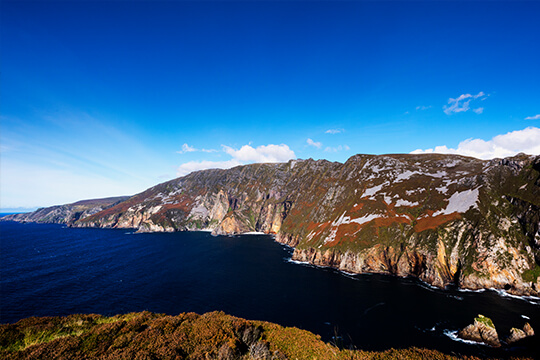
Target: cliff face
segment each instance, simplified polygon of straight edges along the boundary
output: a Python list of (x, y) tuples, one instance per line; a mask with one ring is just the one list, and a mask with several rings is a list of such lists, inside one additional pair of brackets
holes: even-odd
[(70, 204), (54, 206), (45, 208), (41, 208), (31, 213), (27, 213), (8, 215), (2, 218), (2, 220), (7, 220), (21, 222), (58, 223), (72, 225), (76, 221), (97, 213), (101, 211), (117, 204), (129, 198), (128, 196), (123, 196), (119, 197), (115, 197), (80, 201)]
[(454, 155), (425, 154), (421, 155), (355, 155), (343, 164), (319, 160), (296, 160), (280, 164), (254, 164), (226, 170), (204, 170), (158, 185), (110, 208), (76, 221), (74, 226), (133, 228), (143, 231), (167, 231), (208, 229), (217, 234), (231, 234), (252, 231), (276, 234), (276, 241), (295, 247), (293, 259), (336, 268), (354, 273), (369, 272), (394, 274), (400, 276), (414, 276), (439, 287), (454, 284), (468, 289), (496, 288), (523, 295), (540, 295), (540, 232), (540, 157), (521, 155), (510, 158), (487, 161)]

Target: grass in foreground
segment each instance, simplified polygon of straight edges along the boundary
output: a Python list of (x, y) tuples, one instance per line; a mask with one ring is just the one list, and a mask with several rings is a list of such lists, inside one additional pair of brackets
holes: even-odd
[(285, 327), (271, 323), (259, 321), (250, 321), (217, 312), (203, 314), (185, 313), (175, 316), (170, 316), (145, 312), (105, 317), (98, 315), (74, 315), (63, 317), (26, 318), (14, 324), (0, 325), (0, 358), (5, 359), (202, 359), (220, 359), (224, 360), (247, 359), (392, 359), (477, 359), (473, 357), (455, 357), (431, 350), (413, 348), (401, 350), (392, 349), (382, 352), (373, 352), (354, 350), (343, 350), (322, 341), (320, 336), (301, 329)]

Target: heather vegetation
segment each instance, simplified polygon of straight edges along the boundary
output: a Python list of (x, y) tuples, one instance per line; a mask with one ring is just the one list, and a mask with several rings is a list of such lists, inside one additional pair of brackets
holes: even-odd
[(478, 315), (477, 319), (476, 317), (475, 320), (475, 321), (482, 323), (491, 328), (495, 328), (495, 327), (491, 319), (482, 315)]
[(26, 318), (15, 324), (0, 325), (0, 358), (5, 359), (229, 359), (426, 359), (462, 359), (467, 357), (447, 355), (434, 350), (412, 348), (408, 349), (392, 349), (382, 352), (372, 352), (339, 348), (333, 344), (323, 342), (319, 336), (301, 329), (284, 327), (271, 323), (259, 321), (250, 321), (216, 312), (200, 315), (193, 313), (185, 313), (175, 316), (143, 312), (107, 317), (96, 315), (73, 315), (62, 317)]

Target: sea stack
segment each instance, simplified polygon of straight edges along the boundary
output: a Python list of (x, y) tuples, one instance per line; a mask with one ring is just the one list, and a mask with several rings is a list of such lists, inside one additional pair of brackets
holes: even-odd
[(474, 324), (469, 325), (458, 333), (459, 337), (466, 340), (471, 340), (477, 342), (486, 344), (493, 347), (499, 347), (501, 346), (497, 332), (493, 323), (491, 319), (482, 315), (478, 315), (478, 317), (474, 319)]

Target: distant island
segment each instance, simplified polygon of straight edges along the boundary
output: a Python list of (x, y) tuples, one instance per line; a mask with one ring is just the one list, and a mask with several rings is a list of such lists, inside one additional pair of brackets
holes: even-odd
[(5, 216), (4, 220), (63, 223), (76, 227), (133, 228), (140, 232), (163, 231), (207, 230), (217, 234), (234, 234), (256, 232), (275, 235), (276, 241), (294, 247), (293, 260), (331, 267), (353, 273), (385, 273), (400, 276), (412, 276), (437, 287), (452, 285), (466, 289), (498, 289), (515, 295), (540, 296), (540, 156), (519, 155), (503, 159), (483, 160), (456, 155), (424, 154), (401, 154), (397, 155), (354, 155), (344, 163), (321, 160), (292, 160), (287, 163), (257, 164), (241, 166), (226, 170), (215, 169), (199, 171), (155, 186), (132, 197), (92, 200), (41, 209), (31, 213)]

